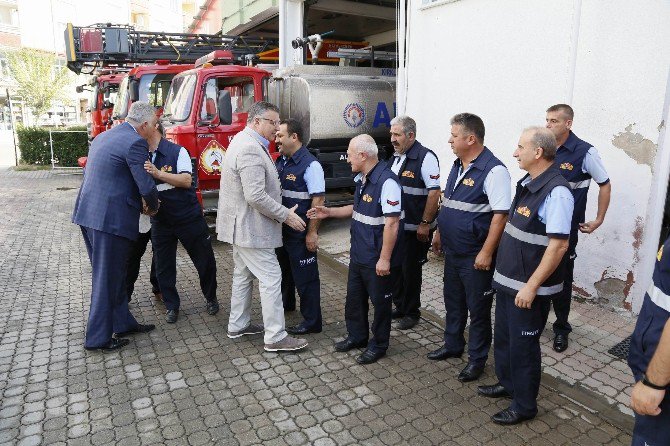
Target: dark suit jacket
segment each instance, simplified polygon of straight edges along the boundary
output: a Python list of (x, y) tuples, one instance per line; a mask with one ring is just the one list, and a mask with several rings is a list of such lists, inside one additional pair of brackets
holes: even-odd
[(141, 198), (142, 196), (151, 209), (158, 209), (158, 195), (153, 178), (145, 171), (143, 166), (148, 157), (148, 144), (127, 122), (100, 134), (94, 139), (91, 145), (83, 181), (75, 205), (72, 220), (74, 224), (134, 240), (138, 238), (138, 229), (139, 215), (142, 209)]

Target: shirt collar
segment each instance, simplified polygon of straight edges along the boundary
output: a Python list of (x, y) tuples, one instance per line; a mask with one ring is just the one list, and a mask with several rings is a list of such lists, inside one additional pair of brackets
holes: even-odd
[(261, 135), (250, 127), (246, 127), (250, 133), (250, 135), (256, 139), (266, 150), (268, 150), (270, 141), (268, 140)]
[(573, 153), (576, 148), (579, 141), (579, 140), (574, 133), (570, 130), (569, 132), (569, 136), (565, 142), (561, 147), (563, 147)]

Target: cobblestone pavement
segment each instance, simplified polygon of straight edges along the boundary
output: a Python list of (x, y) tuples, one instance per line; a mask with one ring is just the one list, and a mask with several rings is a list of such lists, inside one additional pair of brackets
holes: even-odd
[[(606, 352), (632, 333), (635, 325), (635, 320), (630, 312), (617, 313), (605, 307), (583, 300), (573, 300), (571, 308), (570, 321), (573, 328), (568, 349), (562, 353), (558, 353), (553, 350), (553, 333), (551, 327), (556, 315), (551, 311), (548, 325), (541, 338), (543, 369), (544, 373), (559, 380), (568, 387), (578, 391), (586, 390), (588, 395), (596, 395), (602, 398), (604, 404), (613, 406), (624, 415), (632, 416), (633, 412), (628, 405), (634, 381), (626, 361)], [(443, 260), (439, 257), (429, 252), (429, 261), (423, 268), (422, 305), (426, 314), (443, 326), (445, 312), (442, 294), (443, 284)], [(349, 245), (347, 236), (349, 223), (343, 221), (338, 223), (330, 222), (322, 245), (341, 265), (348, 265), (349, 259), (348, 255)], [(424, 329), (419, 325), (414, 329), (420, 331)]]
[[(321, 262), (324, 332), (309, 336), (310, 346), (305, 352), (281, 355), (265, 353), (261, 336), (230, 340), (225, 336), (229, 302), (231, 269), (230, 246), (215, 242), (221, 312), (215, 316), (207, 316), (194, 269), (183, 251), (178, 252), (178, 282), (183, 302), (179, 323), (170, 326), (163, 321), (163, 306), (152, 301), (146, 259), (131, 307), (139, 320), (159, 326), (151, 334), (135, 336), (128, 347), (111, 354), (84, 351), (83, 340), (90, 289), (90, 268), (79, 229), (68, 221), (81, 177), (54, 175), (49, 172), (5, 172), (0, 172), (0, 203), (4, 212), (0, 224), (0, 405), (0, 444), (56, 444), (277, 445), (412, 444), (469, 445), (630, 444), (630, 435), (625, 428), (612, 426), (596, 412), (548, 386), (541, 387), (537, 419), (517, 427), (502, 427), (489, 422), (490, 415), (505, 407), (506, 403), (476, 396), (475, 385), (464, 385), (454, 378), (465, 362), (459, 359), (431, 363), (424, 357), (441, 339), (441, 328), (424, 322), (413, 332), (393, 332), (389, 355), (371, 366), (357, 366), (354, 353), (334, 353), (331, 342), (344, 334), (343, 311), (345, 280), (340, 269)], [(260, 304), (254, 301), (254, 320), (260, 320)], [(290, 312), (287, 323), (296, 323), (300, 315)], [(494, 382), (490, 368), (482, 382)]]

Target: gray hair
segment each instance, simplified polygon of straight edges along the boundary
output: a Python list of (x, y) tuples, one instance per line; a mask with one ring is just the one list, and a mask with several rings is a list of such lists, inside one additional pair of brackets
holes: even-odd
[(537, 126), (525, 128), (524, 133), (530, 133), (530, 141), (533, 145), (533, 148), (543, 148), (543, 158), (548, 161), (554, 161), (557, 149), (557, 142), (553, 133), (545, 127)]
[(279, 109), (277, 106), (265, 101), (259, 101), (250, 106), (248, 111), (248, 115), (247, 124), (251, 123), (256, 117), (260, 117), (268, 111), (273, 111), (279, 113)]
[(362, 134), (352, 138), (351, 143), (355, 149), (357, 149), (360, 153), (364, 153), (370, 157), (378, 158), (378, 148), (376, 143), (372, 137), (368, 134)]
[(135, 101), (131, 106), (125, 119), (131, 122), (129, 123), (139, 126), (146, 122), (150, 122), (154, 118), (156, 117), (156, 111), (153, 106), (146, 102), (142, 101)]
[(406, 115), (402, 115), (394, 118), (390, 121), (391, 126), (396, 125), (400, 125), (402, 128), (404, 134), (407, 135), (412, 132), (416, 137), (416, 123), (414, 119)]

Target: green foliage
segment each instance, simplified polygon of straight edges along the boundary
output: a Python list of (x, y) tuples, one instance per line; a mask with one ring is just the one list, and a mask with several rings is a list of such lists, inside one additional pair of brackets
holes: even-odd
[[(86, 156), (88, 152), (88, 138), (85, 126), (74, 126), (66, 129), (68, 133), (61, 130), (52, 130), (52, 136), (54, 157), (58, 166), (65, 167), (76, 167), (78, 158), (82, 156)], [(47, 165), (51, 164), (51, 153), (49, 133), (49, 129), (38, 127), (19, 127), (17, 131), (19, 148), (21, 152), (21, 161), (26, 164), (36, 164)]]
[(72, 84), (72, 77), (67, 68), (57, 66), (57, 59), (53, 54), (29, 48), (23, 48), (16, 51), (9, 51), (6, 55), (11, 75), (17, 85), (17, 92), (23, 99), (25, 104), (33, 109), (36, 119), (50, 109), (55, 100), (67, 100), (66, 88)]

